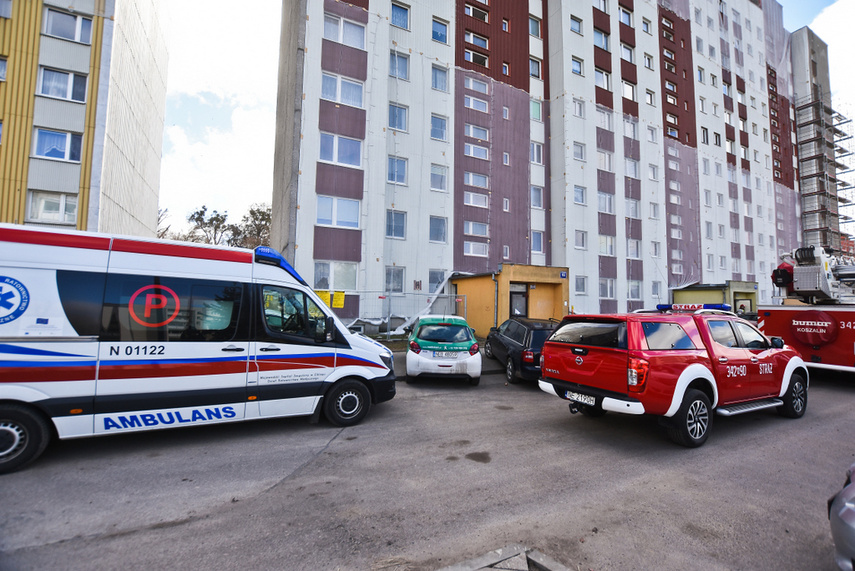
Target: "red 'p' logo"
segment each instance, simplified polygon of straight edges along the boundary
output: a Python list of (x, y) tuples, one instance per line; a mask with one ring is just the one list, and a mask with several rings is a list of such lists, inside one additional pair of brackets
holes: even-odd
[[(148, 285), (138, 289), (131, 297), (128, 305), (129, 313), (133, 320), (145, 327), (161, 327), (168, 324), (177, 317), (180, 307), (180, 302), (176, 293), (168, 287), (160, 285)], [(164, 314), (157, 310), (165, 310), (171, 305), (175, 305), (167, 319), (157, 322), (152, 322), (151, 319), (158, 318)], [(142, 317), (136, 312), (142, 309)]]

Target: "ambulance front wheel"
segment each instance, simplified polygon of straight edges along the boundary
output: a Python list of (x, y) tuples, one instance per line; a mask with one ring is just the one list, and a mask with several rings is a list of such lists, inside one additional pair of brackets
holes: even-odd
[(50, 439), (50, 430), (44, 417), (37, 412), (27, 407), (14, 404), (0, 404), (0, 474), (14, 471), (24, 466), (42, 454)]
[(359, 423), (367, 414), (371, 405), (371, 398), (370, 393), (364, 384), (355, 380), (344, 380), (334, 385), (325, 397), (324, 412), (327, 419), (333, 424), (339, 426), (351, 426)]

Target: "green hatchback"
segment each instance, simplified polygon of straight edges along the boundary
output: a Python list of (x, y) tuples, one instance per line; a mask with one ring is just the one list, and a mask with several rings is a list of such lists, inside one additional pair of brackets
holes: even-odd
[(465, 379), (473, 386), (479, 385), (482, 365), (480, 352), (474, 333), (464, 318), (457, 316), (427, 315), (419, 318), (413, 326), (406, 329), (409, 333), (406, 361), (408, 379), (423, 376), (447, 376)]

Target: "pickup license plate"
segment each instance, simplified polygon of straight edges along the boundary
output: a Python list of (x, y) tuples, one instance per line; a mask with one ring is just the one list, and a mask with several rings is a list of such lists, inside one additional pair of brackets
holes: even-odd
[(596, 401), (594, 396), (585, 395), (570, 391), (566, 391), (565, 395), (567, 399), (587, 405), (594, 406)]
[(438, 358), (452, 358), (456, 359), (458, 355), (458, 352), (454, 351), (435, 351), (434, 356)]

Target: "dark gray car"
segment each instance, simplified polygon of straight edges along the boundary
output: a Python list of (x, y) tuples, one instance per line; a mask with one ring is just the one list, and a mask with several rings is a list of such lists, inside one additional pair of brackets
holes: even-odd
[(540, 376), (540, 352), (546, 339), (557, 325), (556, 321), (515, 317), (505, 321), (498, 328), (492, 327), (486, 339), (484, 349), (485, 355), (489, 358), (496, 359), (505, 365), (507, 380), (511, 383), (515, 383), (522, 379), (536, 382)]
[(855, 462), (848, 468), (847, 477), (843, 489), (828, 501), (828, 513), (832, 536), (835, 546), (835, 559), (840, 569), (846, 571), (855, 571), (855, 481)]

